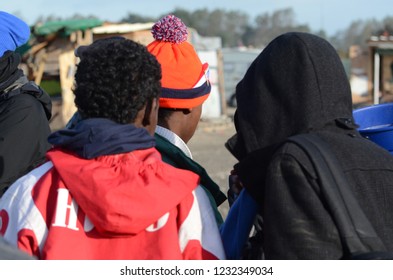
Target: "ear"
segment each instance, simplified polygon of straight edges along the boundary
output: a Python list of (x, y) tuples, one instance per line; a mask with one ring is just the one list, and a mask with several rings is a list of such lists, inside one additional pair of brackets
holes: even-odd
[(138, 127), (140, 127), (144, 125), (142, 124), (144, 121), (146, 109), (146, 105), (144, 105), (144, 107), (138, 111), (138, 112), (133, 124)]
[(142, 121), (142, 125), (144, 126), (148, 126), (152, 124), (155, 124), (157, 119), (158, 105), (158, 99), (156, 98), (155, 97), (152, 101), (147, 103), (144, 109), (144, 116)]
[(186, 109), (181, 109), (181, 110), (185, 116), (186, 115), (187, 115), (191, 113), (193, 109), (194, 108), (188, 108)]
[(145, 106), (143, 111), (144, 111), (143, 119), (142, 121), (142, 125), (146, 127), (146, 126), (150, 125), (150, 116), (152, 109), (152, 102), (148, 102)]
[(157, 124), (158, 118), (158, 106), (159, 108), (158, 102), (158, 98), (154, 98), (151, 102), (148, 102), (144, 108), (143, 112), (144, 112), (143, 118), (141, 124), (142, 126), (148, 130), (151, 135), (154, 135)]

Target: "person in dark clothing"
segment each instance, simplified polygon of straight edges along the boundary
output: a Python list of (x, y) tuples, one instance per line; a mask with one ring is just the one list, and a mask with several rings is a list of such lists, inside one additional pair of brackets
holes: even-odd
[(388, 251), (393, 251), (393, 157), (384, 149), (360, 135), (353, 119), (351, 93), (350, 86), (341, 61), (334, 48), (325, 40), (315, 35), (294, 32), (281, 35), (272, 41), (251, 64), (244, 77), (238, 84), (236, 90), (237, 108), (235, 116), (236, 135), (227, 141), (226, 146), (239, 161), (234, 168), (243, 186), (259, 206), (259, 214), (263, 220), (262, 238), (260, 244), (265, 259), (338, 259), (345, 258), (337, 228), (320, 195), (320, 182), (314, 167), (305, 153), (295, 144), (285, 143), (288, 137), (299, 134), (314, 133), (327, 142), (333, 153), (338, 159), (347, 178), (351, 189)]
[(26, 43), (29, 38), (30, 30), (28, 25), (13, 15), (0, 11), (0, 197), (13, 182), (20, 177), (45, 161), (45, 153), (50, 147), (47, 138), (50, 133), (49, 120), (51, 117), (51, 98), (38, 86), (34, 82), (28, 81), (22, 70), (18, 68), (21, 58), (19, 54), (15, 52), (16, 48)]

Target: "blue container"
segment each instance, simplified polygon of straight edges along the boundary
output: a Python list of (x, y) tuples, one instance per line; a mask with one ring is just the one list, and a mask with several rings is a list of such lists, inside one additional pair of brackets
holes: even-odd
[(359, 125), (358, 131), (362, 136), (367, 138), (386, 149), (393, 154), (393, 103), (386, 103), (382, 104), (374, 105), (358, 109), (353, 111), (353, 115), (355, 120), (355, 123)]

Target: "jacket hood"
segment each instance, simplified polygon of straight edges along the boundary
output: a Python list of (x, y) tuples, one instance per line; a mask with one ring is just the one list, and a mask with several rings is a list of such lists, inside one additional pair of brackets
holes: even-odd
[(176, 169), (162, 162), (160, 154), (155, 148), (150, 148), (117, 155), (103, 156), (92, 159), (84, 159), (66, 151), (58, 149), (54, 149), (48, 152), (48, 157), (53, 163), (55, 171), (59, 176), (62, 183), (69, 191), (75, 201), (84, 212), (100, 234), (107, 236), (120, 236), (135, 235), (154, 223), (161, 217), (173, 209), (188, 195), (197, 187), (199, 180), (198, 176), (188, 171)]
[[(29, 94), (35, 97), (41, 104), (42, 105), (46, 115), (48, 121), (49, 120), (50, 120), (52, 116), (52, 104), (51, 97), (40, 87), (33, 82), (32, 81), (28, 81), (28, 82), (24, 84), (21, 88), (22, 92), (25, 93)], [(25, 79), (27, 80), (25, 76), (22, 76), (21, 78), (16, 81), (17, 82), (21, 80), (23, 81)]]
[(162, 162), (161, 156), (154, 147), (154, 138), (144, 128), (137, 128), (132, 125), (122, 125), (106, 119), (87, 119), (79, 122), (73, 129), (59, 131), (49, 136), (49, 142), (53, 144), (55, 148), (47, 153), (48, 159), (52, 161), (54, 168), (59, 175), (61, 181), (70, 192), (73, 198), (101, 234), (108, 235), (130, 235), (139, 233), (179, 204), (199, 184), (199, 177), (191, 172), (177, 169)]
[(353, 129), (357, 127), (353, 124), (351, 92), (349, 82), (340, 59), (335, 50), (327, 41), (314, 35), (303, 33), (292, 32), (281, 35), (272, 41), (251, 64), (244, 77), (238, 84), (236, 88), (237, 110), (235, 117), (235, 123), (237, 134), (227, 142), (228, 149), (239, 159), (253, 151), (278, 145), (291, 135), (319, 130), (323, 128), (344, 129)]
[(56, 147), (60, 147), (74, 152), (83, 158), (90, 159), (98, 156), (116, 154), (128, 152), (140, 149), (145, 149), (154, 147), (155, 143), (154, 137), (150, 135), (146, 129), (142, 128), (138, 128), (131, 124), (119, 124), (106, 118), (88, 118), (90, 119), (80, 120), (73, 128), (56, 131), (48, 137), (48, 141)]

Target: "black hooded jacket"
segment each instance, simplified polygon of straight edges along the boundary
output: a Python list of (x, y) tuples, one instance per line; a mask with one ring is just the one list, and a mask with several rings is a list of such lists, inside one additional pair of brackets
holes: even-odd
[(18, 54), (8, 51), (0, 59), (0, 197), (9, 186), (17, 179), (44, 161), (46, 152), (51, 147), (46, 138), (50, 135), (49, 119), (51, 118), (51, 100), (48, 94), (32, 82), (29, 82), (23, 74), (22, 70), (18, 69), (20, 58)]
[(307, 156), (294, 144), (283, 144), (288, 137), (293, 135), (312, 132), (317, 134), (326, 141), (341, 164), (356, 197), (388, 250), (393, 250), (393, 156), (383, 149), (358, 134), (353, 119), (351, 93), (349, 83), (340, 59), (335, 50), (328, 42), (314, 35), (303, 33), (286, 33), (273, 40), (253, 62), (242, 80), (237, 86), (236, 95), (238, 108), (235, 116), (237, 135), (228, 140), (227, 147), (239, 160), (235, 168), (243, 184), (261, 206), (261, 214), (263, 218), (263, 247), (266, 259), (341, 259), (344, 253), (336, 227), (318, 193), (319, 178)]

